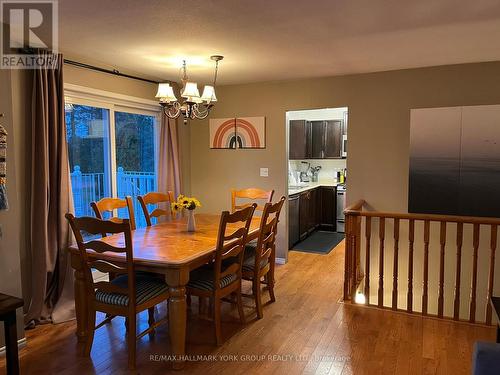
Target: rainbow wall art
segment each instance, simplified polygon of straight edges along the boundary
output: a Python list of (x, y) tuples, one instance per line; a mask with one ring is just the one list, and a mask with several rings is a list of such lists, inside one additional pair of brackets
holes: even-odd
[(210, 129), (210, 148), (215, 149), (258, 149), (265, 148), (265, 117), (244, 117), (240, 118), (210, 119), (209, 123)]

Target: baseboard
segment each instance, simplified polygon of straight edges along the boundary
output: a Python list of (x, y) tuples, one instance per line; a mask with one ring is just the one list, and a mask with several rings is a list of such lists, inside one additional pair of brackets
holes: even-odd
[[(27, 341), (25, 336), (24, 338), (18, 340), (18, 349), (19, 349), (25, 346)], [(4, 346), (2, 347), (0, 347), (0, 357), (3, 356), (5, 356), (6, 347)]]
[(284, 258), (276, 258), (275, 261), (276, 264), (286, 264), (286, 259)]

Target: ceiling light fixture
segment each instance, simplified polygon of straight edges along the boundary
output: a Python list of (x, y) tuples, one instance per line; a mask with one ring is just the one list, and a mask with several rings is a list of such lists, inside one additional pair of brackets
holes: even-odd
[(173, 119), (183, 116), (185, 125), (188, 119), (202, 119), (206, 118), (217, 100), (215, 93), (215, 86), (217, 78), (219, 61), (223, 60), (223, 56), (215, 55), (209, 58), (215, 62), (214, 80), (212, 85), (205, 85), (201, 96), (200, 96), (197, 83), (189, 81), (187, 73), (186, 61), (183, 59), (182, 74), (182, 83), (181, 96), (185, 101), (181, 104), (176, 97), (172, 86), (168, 83), (159, 83), (156, 96), (159, 100), (159, 104), (163, 107), (163, 111), (166, 116)]

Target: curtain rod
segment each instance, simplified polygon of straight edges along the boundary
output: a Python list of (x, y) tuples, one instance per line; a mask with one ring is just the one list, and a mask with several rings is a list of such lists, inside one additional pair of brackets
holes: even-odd
[(155, 84), (158, 84), (159, 82), (152, 80), (123, 73), (115, 69), (111, 70), (103, 68), (98, 67), (91, 65), (75, 61), (66, 59), (64, 59), (64, 63), (66, 64), (75, 66), (92, 70), (117, 76), (133, 79)]

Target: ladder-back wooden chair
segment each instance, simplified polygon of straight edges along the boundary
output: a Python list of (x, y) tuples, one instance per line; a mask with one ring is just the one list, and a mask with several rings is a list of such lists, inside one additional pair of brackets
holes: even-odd
[[(87, 310), (87, 338), (84, 349), (84, 355), (89, 356), (92, 348), (94, 331), (108, 322), (115, 316), (122, 316), (126, 318), (128, 349), (128, 364), (131, 369), (135, 368), (136, 358), (136, 340), (153, 331), (161, 324), (167, 321), (166, 317), (155, 323), (154, 319), (154, 306), (168, 299), (168, 286), (163, 280), (143, 274), (134, 272), (133, 253), (131, 231), (129, 220), (125, 219), (120, 222), (99, 219), (91, 217), (76, 218), (71, 214), (65, 214), (75, 236), (82, 262), (86, 290)], [(122, 234), (124, 238), (124, 247), (115, 247), (98, 240), (83, 241), (82, 232), (93, 234), (105, 233), (114, 234)], [(136, 330), (136, 314), (148, 309), (149, 317), (149, 328), (137, 335)], [(114, 274), (118, 276), (111, 281), (102, 281), (94, 282), (92, 275), (92, 269), (96, 269), (102, 272)], [(125, 263), (99, 259), (99, 255), (106, 252), (125, 254), (126, 259)], [(107, 318), (95, 327), (96, 311), (107, 313)]]
[[(146, 221), (148, 227), (152, 225), (151, 219), (160, 217), (165, 216), (172, 218), (174, 214), (171, 208), (171, 203), (175, 201), (174, 194), (171, 190), (166, 193), (154, 192), (150, 192), (142, 196), (137, 196), (143, 211)], [(164, 203), (169, 206), (165, 209), (158, 207), (150, 212), (147, 207), (148, 204), (157, 204)]]
[[(119, 198), (106, 197), (96, 202), (94, 201), (90, 203), (91, 206), (97, 218), (103, 220), (105, 212), (111, 212), (111, 217), (106, 220), (117, 222), (119, 222), (123, 219), (113, 216), (113, 211), (122, 208), (127, 208), (129, 217), (128, 219), (132, 230), (136, 228), (133, 204), (131, 196), (127, 196), (123, 199)], [(103, 236), (105, 235), (103, 232)]]
[(271, 302), (275, 302), (274, 287), (275, 253), (275, 244), (280, 213), (286, 198), (281, 196), (281, 200), (274, 204), (270, 203), (265, 204), (260, 224), (259, 236), (255, 245), (251, 244), (246, 245), (245, 256), (242, 268), (242, 276), (244, 280), (252, 281), (252, 286), (253, 296), (256, 305), (257, 315), (260, 320), (263, 316), (262, 300), (261, 291), (261, 283), (267, 284)]
[[(221, 302), (224, 297), (235, 294), (241, 323), (245, 324), (245, 318), (243, 308), (241, 291), (242, 267), (245, 244), (256, 204), (251, 205), (251, 206), (235, 212), (231, 214), (227, 211), (222, 212), (217, 240), (215, 260), (209, 264), (201, 267), (191, 272), (187, 290), (188, 295), (193, 295), (197, 296), (201, 299), (207, 297), (211, 298), (211, 305), (213, 308), (213, 312), (215, 335), (217, 345), (221, 345), (222, 341), (221, 332)], [(226, 234), (229, 230), (230, 234)]]
[[(253, 203), (257, 203), (256, 210), (258, 211), (262, 211), (264, 207), (262, 204), (258, 204), (258, 202), (253, 202), (257, 200), (266, 203), (268, 203), (272, 201), (274, 190), (267, 191), (257, 188), (249, 188), (240, 190), (231, 189), (231, 208), (232, 212), (251, 206)], [(250, 201), (245, 203), (237, 203), (241, 200)]]

